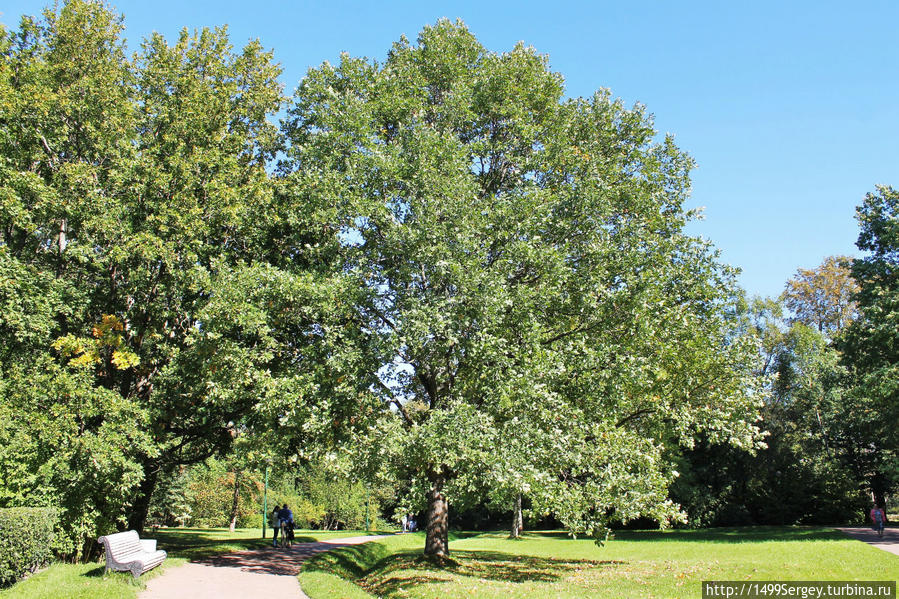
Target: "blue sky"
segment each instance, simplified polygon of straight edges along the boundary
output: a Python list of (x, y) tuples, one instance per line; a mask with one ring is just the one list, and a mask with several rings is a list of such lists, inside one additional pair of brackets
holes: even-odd
[[(257, 36), (283, 66), (285, 87), (290, 93), (308, 68), (336, 59), (341, 51), (381, 59), (401, 33), (413, 40), (422, 27), (440, 17), (461, 18), (488, 49), (503, 52), (520, 40), (549, 55), (551, 67), (565, 76), (568, 96), (584, 96), (603, 86), (629, 103), (640, 101), (655, 115), (658, 130), (675, 134), (678, 144), (696, 159), (691, 206), (705, 206), (705, 220), (692, 224), (689, 231), (712, 240), (722, 251), (722, 260), (744, 270), (740, 281), (750, 294), (777, 295), (797, 268), (815, 267), (829, 254), (855, 254), (854, 208), (877, 183), (899, 186), (899, 1), (869, 0), (858, 3), (795, 0), (740, 2), (723, 1), (569, 2), (352, 2), (339, 0), (323, 3), (258, 1), (158, 0), (153, 2), (121, 0), (113, 5), (124, 16), (130, 48), (136, 49), (141, 39), (155, 29), (171, 39), (179, 29), (228, 24), (235, 46)], [(0, 21), (14, 27), (20, 15), (39, 13), (45, 2), (5, 0)]]

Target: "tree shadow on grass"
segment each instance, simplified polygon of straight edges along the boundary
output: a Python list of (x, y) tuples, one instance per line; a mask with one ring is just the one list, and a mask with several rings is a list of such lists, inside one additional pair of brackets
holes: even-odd
[[(846, 539), (839, 531), (821, 526), (755, 526), (751, 527), (728, 527), (701, 529), (635, 530), (614, 530), (611, 540), (634, 542), (729, 543), (744, 543), (778, 541), (841, 541)], [(525, 534), (525, 538), (552, 538), (565, 539), (571, 536), (565, 531), (538, 531)], [(592, 540), (588, 535), (579, 539)], [(496, 536), (503, 536), (499, 532)]]
[(519, 555), (500, 552), (455, 550), (442, 567), (435, 566), (433, 562), (415, 552), (396, 554), (384, 559), (359, 583), (365, 590), (377, 596), (388, 596), (426, 584), (444, 584), (458, 577), (494, 582), (513, 583), (538, 582), (555, 582), (583, 569), (614, 568), (627, 562), (616, 560), (567, 560)]
[[(155, 535), (148, 534), (148, 538), (156, 538), (158, 542), (158, 547), (165, 550), (173, 557), (182, 557), (194, 561), (206, 560), (224, 553), (255, 549), (266, 549), (272, 547), (272, 538), (251, 538), (228, 534), (227, 529), (175, 529), (169, 528), (157, 531)], [(315, 536), (296, 535), (292, 543), (296, 544), (320, 542)]]
[(377, 570), (388, 560), (393, 557), (406, 555), (415, 556), (420, 555), (420, 551), (403, 552), (387, 557), (388, 551), (381, 545), (377, 543), (368, 543), (351, 546), (339, 547), (318, 555), (304, 566), (305, 571), (319, 571), (331, 573), (346, 579), (353, 580), (363, 576), (370, 571)]

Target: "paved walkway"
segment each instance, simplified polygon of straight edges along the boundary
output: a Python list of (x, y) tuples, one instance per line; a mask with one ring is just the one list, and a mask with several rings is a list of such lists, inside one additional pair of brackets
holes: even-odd
[(290, 550), (271, 548), (236, 552), (207, 558), (168, 570), (162, 575), (147, 582), (147, 588), (139, 595), (139, 599), (243, 599), (249, 597), (263, 597), (267, 599), (308, 599), (299, 586), (297, 575), (303, 561), (311, 555), (344, 546), (359, 544), (385, 537), (387, 535), (342, 538), (310, 543), (295, 543)]
[(862, 541), (894, 554), (899, 555), (899, 529), (893, 528), (885, 528), (883, 538), (879, 538), (876, 532), (870, 527), (837, 527), (838, 530), (857, 540)]

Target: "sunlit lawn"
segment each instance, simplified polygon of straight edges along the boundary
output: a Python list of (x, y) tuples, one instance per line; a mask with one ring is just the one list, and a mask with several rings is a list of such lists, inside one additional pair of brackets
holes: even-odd
[(622, 532), (600, 549), (590, 540), (571, 540), (561, 533), (536, 533), (518, 541), (507, 540), (505, 533), (483, 534), (451, 542), (451, 563), (442, 569), (421, 558), (423, 539), (421, 533), (396, 537), (358, 547), (345, 548), (315, 557), (299, 576), (304, 590), (313, 599), (332, 597), (490, 598), (673, 597), (700, 597), (702, 580), (899, 580), (899, 557), (844, 537), (841, 533), (823, 528), (789, 527), (763, 527), (698, 531)]
[[(136, 583), (128, 573), (114, 573), (104, 576), (103, 561), (86, 564), (56, 564), (0, 593), (0, 599), (133, 599), (145, 586), (146, 581), (189, 560), (246, 549), (264, 547), (271, 543), (271, 529), (267, 530), (265, 540), (260, 538), (262, 528), (238, 529), (232, 534), (227, 528), (216, 529), (162, 528), (154, 533), (149, 531), (143, 536), (157, 539), (158, 547), (167, 551), (169, 555), (163, 565), (143, 575)], [(296, 542), (306, 542), (330, 538), (366, 534), (358, 531), (314, 531), (298, 530), (296, 534)]]
[[(442, 569), (422, 559), (423, 533), (395, 535), (381, 541), (341, 549), (314, 557), (299, 578), (304, 590), (312, 599), (390, 597), (430, 598), (477, 597), (493, 598), (670, 597), (699, 597), (701, 580), (818, 580), (899, 580), (899, 558), (824, 528), (790, 527), (763, 527), (757, 528), (654, 532), (621, 532), (603, 548), (596, 547), (590, 539), (572, 540), (561, 533), (534, 533), (519, 541), (508, 540), (505, 533), (458, 535), (451, 543), (452, 561)], [(148, 535), (171, 554), (164, 564), (133, 582), (129, 574), (119, 573), (104, 576), (102, 562), (79, 565), (58, 564), (0, 593), (0, 599), (84, 598), (134, 599), (149, 579), (190, 559), (270, 544), (272, 536), (261, 540), (259, 528), (230, 532), (226, 529), (163, 529)], [(359, 531), (297, 531), (297, 542), (357, 535)]]

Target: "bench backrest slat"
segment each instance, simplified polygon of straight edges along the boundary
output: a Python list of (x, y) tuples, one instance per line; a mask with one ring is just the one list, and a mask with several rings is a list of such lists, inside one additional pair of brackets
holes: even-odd
[(142, 551), (138, 533), (134, 530), (105, 536), (107, 549), (111, 554), (113, 559), (138, 553)]

